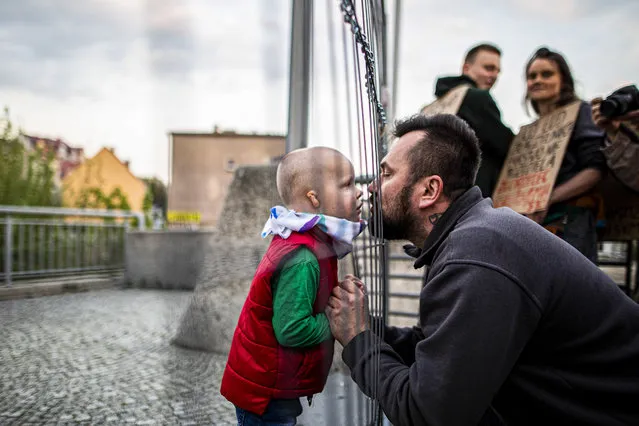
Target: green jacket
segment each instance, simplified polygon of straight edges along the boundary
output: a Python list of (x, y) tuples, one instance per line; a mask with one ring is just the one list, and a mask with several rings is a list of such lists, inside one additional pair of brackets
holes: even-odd
[(328, 319), (324, 313), (313, 314), (313, 307), (319, 287), (319, 264), (313, 253), (308, 248), (299, 248), (282, 266), (279, 274), (272, 279), (273, 303), (273, 319), (272, 323), (276, 338), (282, 346), (295, 347), (304, 347), (316, 345), (332, 337)]

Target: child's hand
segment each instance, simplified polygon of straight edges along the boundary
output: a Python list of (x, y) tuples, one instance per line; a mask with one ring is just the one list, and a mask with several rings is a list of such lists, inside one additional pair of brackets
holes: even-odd
[(331, 330), (335, 338), (344, 346), (345, 346), (358, 334), (369, 329), (369, 316), (368, 303), (365, 284), (358, 278), (350, 274), (334, 288), (326, 309), (326, 314), (329, 320)]

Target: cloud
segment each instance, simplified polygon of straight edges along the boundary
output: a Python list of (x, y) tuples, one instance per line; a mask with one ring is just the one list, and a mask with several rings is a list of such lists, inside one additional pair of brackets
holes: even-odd
[[(191, 10), (182, 0), (147, 0), (144, 12), (145, 31), (149, 49), (150, 59), (150, 65), (153, 73), (157, 74), (161, 77), (185, 78), (193, 67), (195, 48)], [(215, 48), (208, 53), (214, 57)]]
[(106, 2), (63, 0), (54, 2), (34, 0), (0, 2), (0, 55), (3, 59), (3, 65), (0, 69), (0, 87), (16, 89), (20, 88), (41, 93), (46, 93), (60, 98), (82, 92), (86, 93), (91, 92), (93, 84), (81, 73), (87, 64), (99, 65), (120, 60), (128, 42), (134, 36), (131, 21), (121, 14), (119, 9)]
[[(130, 159), (135, 174), (167, 176), (167, 132), (173, 130), (211, 130), (216, 123), (223, 128), (251, 132), (285, 133), (287, 117), (290, 3), (279, 0), (139, 0), (8, 0), (0, 2), (0, 54), (4, 61), (0, 71), (0, 103), (9, 105), (19, 124), (32, 133), (62, 137), (74, 145), (84, 145), (90, 155), (104, 145), (113, 146), (123, 159)], [(639, 75), (639, 41), (634, 20), (639, 14), (639, 1), (611, 0), (607, 6), (596, 0), (530, 2), (503, 0), (489, 0), (479, 3), (468, 0), (403, 0), (398, 105), (399, 116), (410, 114), (432, 99), (433, 86), (438, 76), (459, 73), (464, 52), (478, 41), (493, 41), (504, 50), (502, 75), (493, 92), (506, 122), (515, 129), (532, 119), (525, 114), (521, 101), (525, 91), (523, 67), (530, 54), (542, 43), (566, 54), (584, 98), (607, 92)], [(356, 118), (347, 110), (341, 32), (344, 25), (337, 3), (316, 2), (313, 124), (317, 143), (345, 146), (357, 140), (342, 136), (340, 131)], [(328, 45), (326, 9), (332, 5), (336, 33), (334, 50)], [(337, 86), (332, 82), (331, 63), (335, 59)]]
[(84, 145), (89, 156), (104, 146), (115, 146), (117, 155), (132, 160), (132, 170), (139, 175), (156, 175), (167, 178), (167, 132), (173, 130), (207, 131), (217, 124), (226, 129), (283, 133), (286, 125), (288, 25), (288, 7), (277, 0), (266, 0), (260, 9), (253, 0), (180, 0), (149, 0), (145, 2), (124, 0), (58, 0), (54, 2), (32, 0), (0, 2), (0, 53), (4, 59), (0, 71), (0, 102), (9, 106), (18, 123), (29, 132), (66, 139), (71, 145)]

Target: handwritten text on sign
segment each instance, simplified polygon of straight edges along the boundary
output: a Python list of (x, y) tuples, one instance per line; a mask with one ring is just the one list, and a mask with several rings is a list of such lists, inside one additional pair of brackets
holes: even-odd
[(470, 86), (466, 85), (461, 85), (451, 90), (445, 95), (434, 102), (421, 109), (421, 114), (428, 116), (439, 114), (449, 114), (456, 115)]
[(546, 209), (575, 123), (580, 106), (579, 102), (575, 102), (539, 119), (532, 124), (522, 127), (519, 133), (513, 140), (496, 188), (493, 195), (493, 200), (495, 207), (509, 207), (522, 214), (527, 214)]

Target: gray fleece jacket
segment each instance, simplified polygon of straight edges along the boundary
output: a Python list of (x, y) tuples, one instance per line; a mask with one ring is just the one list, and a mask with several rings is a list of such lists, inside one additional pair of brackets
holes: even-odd
[[(412, 253), (417, 256), (415, 267), (428, 267), (425, 285), (421, 291), (419, 313), (421, 327), (407, 328), (386, 327), (383, 340), (369, 331), (359, 334), (344, 349), (342, 357), (351, 370), (353, 379), (366, 394), (377, 399), (394, 426), (438, 425), (445, 426), (486, 424), (498, 420), (510, 425), (639, 425), (639, 306), (621, 292), (612, 280), (576, 250), (532, 221), (506, 208), (494, 209), (490, 199), (483, 199), (479, 188), (473, 187), (454, 202), (440, 219), (421, 249), (413, 248)], [(375, 360), (376, 352), (380, 355), (379, 364)]]

